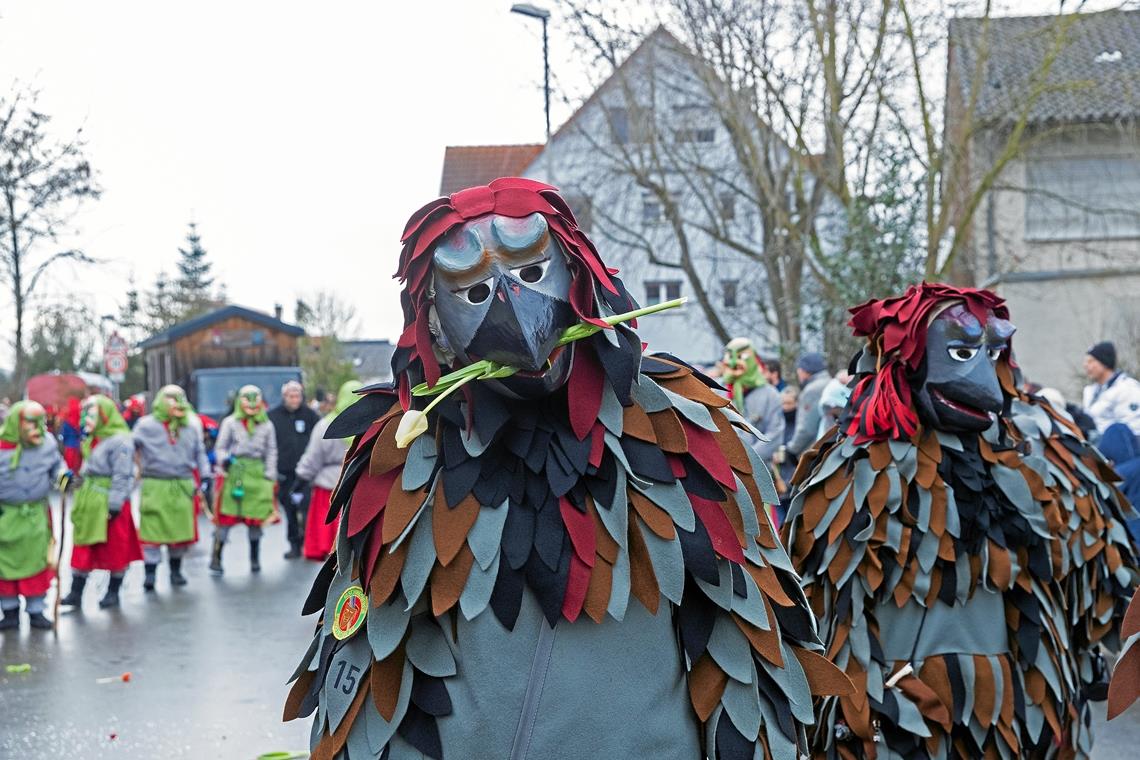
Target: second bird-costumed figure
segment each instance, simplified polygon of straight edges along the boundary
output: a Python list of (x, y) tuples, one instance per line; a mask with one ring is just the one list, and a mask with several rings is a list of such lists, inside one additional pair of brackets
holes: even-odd
[(18, 629), (21, 596), (32, 628), (51, 629), (52, 623), (44, 614), (44, 599), (53, 577), (52, 534), (48, 498), (63, 464), (56, 442), (46, 431), (46, 413), (44, 407), (33, 401), (22, 401), (12, 405), (0, 429), (0, 609), (3, 613), (0, 630)]
[(142, 478), (139, 508), (140, 516), (139, 535), (143, 545), (145, 575), (144, 590), (154, 591), (162, 546), (167, 547), (171, 586), (186, 585), (186, 580), (181, 571), (183, 557), (197, 539), (196, 497), (210, 472), (200, 425), (181, 386), (169, 385), (160, 389), (153, 402), (151, 414), (141, 417), (132, 432)]
[[(613, 270), (607, 269), (555, 189), (537, 182), (509, 177), (437, 200), (417, 212), (407, 225), (399, 270), (406, 327), (392, 362), (397, 385), (372, 387), (328, 428), (328, 437), (354, 436), (330, 508), (341, 516), (336, 552), (321, 571), (304, 609), (324, 614), (286, 704), (286, 718), (313, 715), (312, 757), (459, 758), (795, 758), (804, 745), (813, 694), (847, 693), (851, 685), (822, 655), (814, 621), (763, 507), (776, 499), (769, 473), (749, 445), (749, 426), (704, 377), (674, 357), (645, 355), (633, 326), (603, 321), (637, 308)], [(484, 367), (493, 374), (433, 400), (414, 395), (416, 384)], [(604, 329), (564, 344), (565, 331), (580, 336), (583, 324)]]
[(72, 584), (69, 592), (60, 603), (79, 608), (90, 572), (103, 569), (110, 574), (109, 588), (98, 604), (102, 608), (119, 607), (119, 590), (130, 563), (143, 559), (131, 507), (131, 497), (135, 482), (134, 445), (129, 428), (112, 400), (102, 394), (87, 397), (83, 404), (81, 424), (84, 432), (81, 482), (75, 494), (71, 512), (73, 545), (71, 558)]
[(247, 385), (239, 389), (232, 414), (222, 421), (214, 449), (219, 475), (216, 487), (215, 534), (210, 566), (211, 574), (223, 574), (222, 553), (233, 525), (244, 524), (248, 530), (251, 572), (260, 572), (260, 541), (264, 524), (276, 515), (275, 496), (277, 449), (273, 425), (269, 420), (261, 391), (257, 386)]
[(802, 457), (786, 529), (789, 548), (821, 627), (828, 654), (858, 688), (854, 696), (818, 700), (812, 746), (816, 758), (874, 758), (1087, 757), (1092, 747), (1090, 701), (1104, 698), (1107, 668), (1098, 649), (1118, 646), (1120, 617), (1136, 577), (1136, 562), (1124, 524), (1130, 508), (1113, 483), (1118, 478), (1063, 411), (1021, 391), (1011, 353), (1012, 326), (1004, 301), (989, 291), (923, 283), (899, 297), (870, 302), (851, 310), (854, 333), (868, 342), (852, 367), (856, 379), (853, 394), (837, 425)]

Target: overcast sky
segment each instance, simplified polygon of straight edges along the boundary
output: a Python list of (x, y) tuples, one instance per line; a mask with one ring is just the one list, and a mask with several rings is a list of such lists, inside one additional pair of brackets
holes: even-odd
[[(432, 2), (156, 2), (0, 2), (0, 87), (28, 81), (42, 89), (41, 107), (54, 117), (51, 129), (62, 138), (81, 125), (105, 195), (87, 204), (74, 223), (77, 245), (106, 263), (93, 268), (59, 269), (47, 287), (55, 293), (70, 292), (101, 314), (117, 311), (131, 272), (140, 287), (149, 287), (159, 270), (171, 271), (192, 215), (230, 301), (266, 311), (281, 302), (290, 318), (295, 297), (318, 288), (333, 289), (359, 308), (362, 338), (393, 338), (399, 331), (398, 289), (392, 278), (405, 218), (438, 193), (444, 146), (542, 141), (541, 24), (509, 13), (510, 0), (436, 0)], [(11, 320), (10, 302), (1, 295), (2, 323)], [(559, 61), (558, 40), (552, 40), (552, 61)]]

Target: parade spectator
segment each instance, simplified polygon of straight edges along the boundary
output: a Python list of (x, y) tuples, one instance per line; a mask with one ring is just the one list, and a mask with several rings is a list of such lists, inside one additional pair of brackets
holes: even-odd
[[(1097, 445), (1102, 454), (1109, 460), (1123, 481), (1120, 485), (1121, 490), (1133, 506), (1140, 505), (1140, 448), (1131, 430), (1123, 423), (1114, 423), (1106, 428)], [(1134, 544), (1140, 547), (1140, 518), (1127, 519), (1127, 526)]]
[(349, 439), (324, 439), (325, 432), (332, 421), (359, 398), (355, 393), (363, 384), (352, 379), (341, 386), (334, 408), (316, 424), (308, 445), (296, 468), (296, 475), (290, 497), (293, 502), (299, 503), (311, 485), (303, 551), (306, 560), (324, 561), (331, 552), (339, 523), (338, 519), (328, 524), (327, 519), (332, 492), (339, 478)]
[(851, 396), (851, 388), (847, 386), (851, 378), (846, 372), (842, 372), (826, 384), (821, 394), (819, 406), (820, 420), (816, 438), (821, 437), (837, 423)]
[(797, 377), (801, 388), (795, 433), (788, 445), (788, 451), (798, 457), (816, 441), (821, 418), (819, 404), (823, 391), (831, 377), (827, 370), (824, 356), (816, 351), (802, 354), (797, 365)]
[(794, 436), (797, 414), (798, 389), (793, 386), (787, 386), (781, 394), (781, 407), (785, 422), (783, 438), (780, 446), (773, 458), (777, 476), (775, 483), (779, 497), (779, 503), (774, 506), (776, 527), (778, 528), (785, 518), (791, 495), (789, 484), (796, 468), (798, 458), (788, 452), (787, 446)]
[(1092, 418), (1101, 434), (1112, 424), (1118, 422), (1126, 424), (1134, 435), (1140, 435), (1140, 383), (1126, 373), (1117, 369), (1117, 354), (1113, 343), (1105, 341), (1096, 344), (1089, 349), (1084, 360), (1084, 368), (1087, 376), (1093, 382), (1084, 388), (1083, 407)]
[(300, 558), (304, 536), (307, 499), (294, 504), (291, 498), (296, 474), (296, 467), (304, 452), (320, 416), (304, 403), (304, 388), (300, 382), (292, 380), (283, 385), (281, 390), (282, 402), (268, 413), (275, 431), (277, 451), (277, 498), (285, 513), (289, 550), (284, 556), (288, 559)]
[(782, 367), (778, 358), (774, 357), (763, 357), (761, 361), (764, 368), (764, 373), (768, 383), (781, 393), (787, 388), (787, 384), (782, 375)]
[(73, 472), (79, 472), (82, 464), (81, 441), (82, 434), (80, 425), (81, 409), (80, 399), (76, 397), (68, 397), (66, 412), (62, 415), (58, 432), (63, 449), (63, 455), (67, 468)]

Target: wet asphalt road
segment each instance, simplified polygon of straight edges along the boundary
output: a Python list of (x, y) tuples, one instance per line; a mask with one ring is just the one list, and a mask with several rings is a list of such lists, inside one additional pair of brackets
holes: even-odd
[[(202, 539), (183, 563), (190, 585), (172, 590), (164, 564), (159, 568), (157, 593), (144, 593), (142, 563), (134, 564), (125, 579), (121, 609), (107, 612), (96, 605), (106, 588), (106, 574), (95, 574), (85, 591), (83, 611), (61, 614), (58, 639), (49, 631), (29, 631), (25, 620), (18, 636), (10, 632), (0, 635), (0, 665), (30, 663), (31, 672), (14, 676), (0, 668), (0, 759), (43, 760), (62, 758), (156, 760), (168, 758), (218, 758), (244, 760), (275, 750), (307, 750), (309, 728), (307, 719), (283, 725), (280, 716), (287, 690), (285, 681), (304, 652), (312, 632), (313, 618), (300, 618), (300, 608), (319, 565), (302, 560), (285, 561), (284, 524), (267, 527), (262, 549), (262, 573), (250, 575), (245, 528), (235, 528), (224, 557), (225, 577), (213, 579), (207, 572), (210, 526), (203, 518), (199, 527)], [(99, 685), (95, 679), (131, 673), (130, 681)]]
[[(55, 760), (59, 758), (155, 760), (170, 758), (211, 758), (252, 760), (263, 752), (307, 749), (309, 720), (282, 725), (280, 716), (287, 690), (285, 683), (309, 641), (314, 620), (300, 618), (300, 607), (319, 566), (312, 562), (282, 560), (285, 544), (283, 525), (270, 526), (263, 542), (261, 575), (250, 575), (244, 528), (236, 528), (225, 555), (226, 576), (212, 579), (207, 573), (209, 524), (200, 522), (201, 541), (183, 563), (190, 585), (172, 590), (164, 565), (160, 567), (157, 594), (143, 593), (141, 563), (131, 567), (124, 585), (120, 610), (101, 611), (96, 604), (106, 587), (106, 578), (96, 576), (86, 591), (83, 611), (62, 614), (57, 639), (49, 632), (27, 630), (0, 635), (0, 665), (30, 663), (29, 674), (9, 674), (0, 669), (0, 760)], [(1095, 760), (1137, 758), (1140, 745), (1140, 703), (1107, 726), (1102, 705), (1097, 706)], [(98, 685), (95, 679), (127, 673), (131, 681)]]

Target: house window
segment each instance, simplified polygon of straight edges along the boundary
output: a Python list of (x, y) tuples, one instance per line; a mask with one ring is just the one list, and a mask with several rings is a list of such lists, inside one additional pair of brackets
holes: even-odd
[(587, 233), (592, 231), (592, 200), (587, 196), (579, 194), (567, 194), (563, 197), (577, 221), (579, 229)]
[(735, 193), (729, 192), (725, 192), (718, 195), (718, 200), (721, 217), (724, 221), (731, 221), (735, 219)]
[(674, 300), (681, 297), (681, 286), (682, 284), (680, 280), (669, 280), (661, 281), (645, 281), (646, 294), (645, 305), (652, 305), (660, 303), (664, 301)]
[(1029, 240), (1086, 240), (1140, 237), (1140, 158), (1120, 157), (1086, 157), (1031, 160), (1027, 165), (1027, 185), (1025, 223), (1025, 237)]
[(723, 304), (724, 308), (736, 308), (738, 305), (738, 280), (733, 279), (731, 280), (722, 280), (721, 284)]
[(623, 107), (610, 107), (605, 109), (610, 129), (615, 142), (622, 144), (628, 143), (630, 138), (628, 110)]
[(643, 224), (656, 224), (663, 221), (662, 205), (656, 198), (644, 198), (642, 206), (642, 220)]
[(712, 128), (687, 128), (676, 131), (676, 141), (681, 142), (706, 143), (711, 143), (715, 142), (716, 129)]

